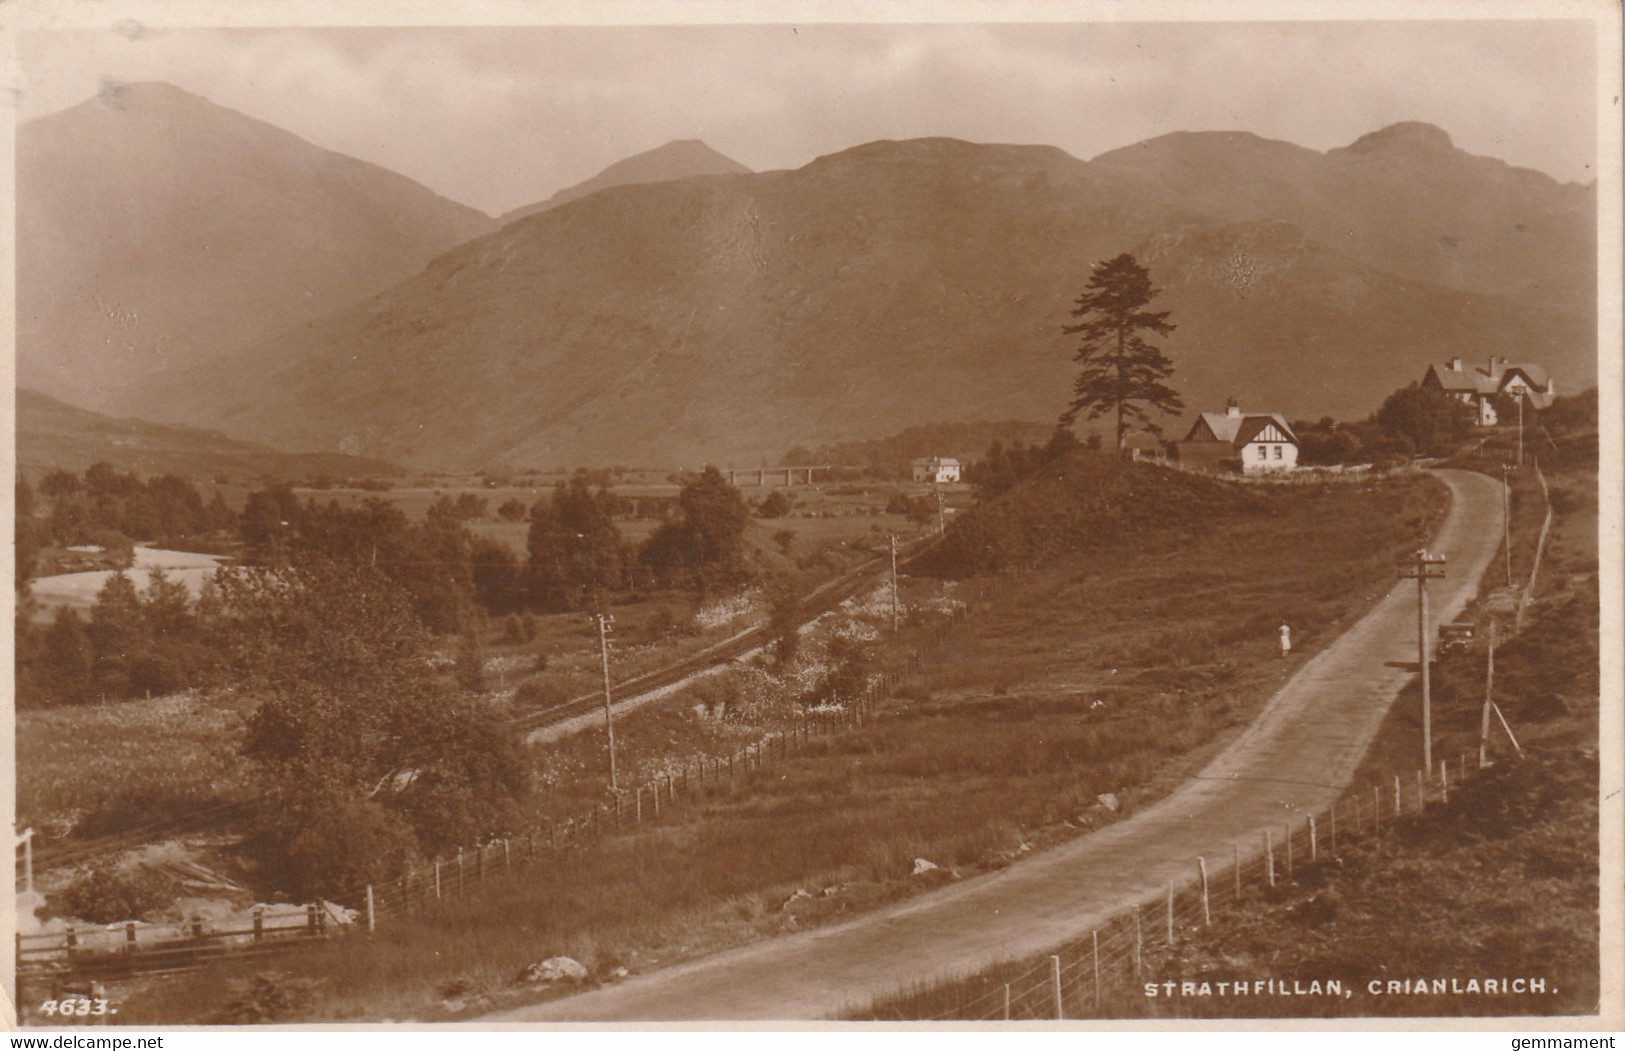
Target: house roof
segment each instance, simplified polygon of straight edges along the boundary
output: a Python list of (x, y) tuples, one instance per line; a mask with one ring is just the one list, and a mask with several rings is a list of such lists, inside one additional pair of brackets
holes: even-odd
[(1263, 429), (1273, 423), (1293, 444), (1297, 444), (1296, 436), (1283, 417), (1275, 413), (1248, 413), (1237, 415), (1223, 413), (1203, 412), (1187, 437), (1186, 441), (1199, 440), (1196, 433), (1204, 424), (1217, 441), (1227, 443), (1238, 448), (1248, 443)]
[(1444, 391), (1454, 393), (1472, 392), (1485, 395), (1496, 394), (1514, 374), (1522, 374), (1536, 393), (1544, 393), (1550, 390), (1550, 380), (1543, 366), (1530, 363), (1507, 362), (1500, 359), (1493, 359), (1485, 365), (1457, 370), (1435, 364), (1429, 366), (1429, 373)]
[(1482, 383), (1488, 379), (1479, 369), (1457, 371), (1449, 368), (1430, 364), (1430, 373), (1442, 389), (1448, 392), (1478, 392), (1484, 390)]
[(1543, 392), (1550, 388), (1550, 380), (1542, 366), (1531, 364), (1519, 364), (1515, 363), (1505, 365), (1499, 378), (1501, 387), (1516, 373), (1521, 373), (1527, 380), (1531, 386)]
[(960, 463), (956, 458), (933, 457), (923, 457), (912, 460), (912, 465), (918, 467), (959, 467)]
[(1250, 414), (1243, 417), (1243, 422), (1233, 443), (1239, 448), (1258, 437), (1259, 433), (1272, 424), (1278, 428), (1292, 444), (1297, 444), (1296, 436), (1284, 419), (1278, 414)]

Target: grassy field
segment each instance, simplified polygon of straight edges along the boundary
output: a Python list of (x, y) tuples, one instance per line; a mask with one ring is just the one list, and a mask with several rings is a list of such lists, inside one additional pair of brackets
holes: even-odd
[[(1301, 656), (1313, 652), (1390, 585), (1396, 559), (1438, 518), (1445, 497), (1432, 479), (1410, 477), (1360, 487), (1203, 490), (1210, 509), (1227, 513), (1224, 528), (1194, 528), (1181, 507), (1170, 507), (1163, 524), (1108, 543), (1081, 545), (1042, 573), (914, 586), (971, 602), (976, 612), (929, 652), (928, 668), (881, 718), (859, 730), (819, 741), (752, 782), (716, 786), (654, 827), (589, 843), (409, 926), (277, 963), (308, 995), (288, 1016), (329, 1019), (455, 1017), (445, 999), (476, 1008), (531, 995), (513, 981), (524, 964), (563, 952), (584, 962), (598, 981), (620, 966), (636, 971), (852, 915), (954, 878), (1006, 865), (1022, 853), (1114, 818), (1096, 796), (1114, 792), (1124, 813), (1162, 794), (1240, 728), (1296, 664), (1277, 658), (1274, 628), (1284, 616), (1295, 625)], [(720, 723), (686, 699), (629, 716), (616, 727), (638, 770), (727, 745), (740, 724), (754, 731), (793, 707), (793, 692), (768, 701), (737, 682), (707, 688), (741, 713)], [(205, 1020), (232, 982), (248, 982), (256, 968), (221, 966), (206, 979), (183, 979), (131, 999), (120, 1020)], [(572, 744), (554, 760), (587, 781), (603, 759), (591, 743)], [(898, 652), (926, 644), (936, 625), (924, 619), (880, 647)], [(917, 856), (941, 866), (933, 877), (911, 875)]]
[(236, 752), (253, 702), (232, 693), (196, 694), (119, 703), (22, 710), (16, 713), (18, 827), (33, 825), (45, 837), (56, 838), (71, 829), (82, 835), (97, 835), (173, 816), (176, 811), (243, 797), (250, 793), (252, 769)]
[[(1435, 756), (1476, 759), (1485, 693), (1488, 626), (1493, 618), (1500, 628), (1494, 696), (1525, 748), (1520, 759), (1498, 726), (1491, 733), (1492, 768), (1451, 792), (1449, 802), (1395, 822), (1381, 841), (1344, 839), (1336, 856), (1319, 865), (1301, 866), (1275, 889), (1251, 891), (1239, 906), (1226, 902), (1209, 930), (1190, 930), (1172, 950), (1154, 941), (1145, 956), (1143, 981), (1213, 983), (1244, 978), (1340, 979), (1354, 991), (1352, 998), (1148, 997), (1126, 972), (1107, 982), (1100, 1016), (1120, 1018), (1521, 1015), (1590, 1014), (1598, 1010), (1598, 626), (1595, 459), (1554, 455), (1547, 467), (1555, 516), (1523, 634), (1510, 638), (1513, 600), (1494, 565), (1471, 615), (1479, 628), (1473, 649), (1448, 655), (1434, 669)], [(1399, 698), (1354, 783), (1385, 781), (1387, 773), (1418, 766), (1420, 690), (1412, 688)], [(875, 1005), (880, 1018), (943, 1016), (1046, 960), (1015, 961), (982, 977)], [(1390, 995), (1388, 979), (1544, 978), (1545, 995)], [(1531, 469), (1513, 482), (1524, 503), (1512, 519), (1515, 579), (1527, 580), (1545, 508)]]

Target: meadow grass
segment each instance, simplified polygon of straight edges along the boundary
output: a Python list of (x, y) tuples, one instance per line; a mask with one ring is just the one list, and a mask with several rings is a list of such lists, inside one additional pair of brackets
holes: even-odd
[[(1437, 519), (1446, 502), (1437, 481), (1412, 477), (1356, 487), (1249, 492), (1224, 523), (1190, 523), (1172, 508), (1167, 525), (1101, 546), (1085, 544), (1043, 572), (953, 583), (948, 594), (971, 601), (975, 613), (941, 638), (935, 621), (918, 617), (880, 648), (882, 663), (913, 647), (927, 651), (926, 669), (865, 727), (817, 740), (764, 773), (698, 791), (654, 825), (585, 843), (380, 935), (277, 961), (277, 966), (317, 989), (296, 1017), (342, 1019), (456, 1016), (441, 1000), (482, 1007), (537, 996), (514, 982), (523, 965), (559, 953), (576, 956), (602, 981), (618, 966), (639, 971), (779, 933), (844, 918), (953, 879), (1009, 864), (1021, 852), (1107, 822), (1164, 793), (1242, 727), (1297, 663), (1278, 660), (1275, 626), (1292, 621), (1300, 655), (1314, 651), (1391, 586), (1395, 563)], [(636, 764), (668, 761), (729, 744), (713, 720), (676, 701), (617, 723)], [(223, 989), (266, 967), (263, 961), (221, 967), (132, 996), (120, 1020), (202, 1020)], [(592, 782), (602, 754), (572, 743), (581, 773), (559, 782)], [(942, 866), (926, 878), (911, 875), (918, 856)], [(1121, 799), (1118, 813), (1098, 803), (1107, 791)], [(785, 907), (799, 889), (812, 895)]]
[(215, 691), (106, 704), (21, 709), (15, 715), (18, 762), (17, 805), (19, 827), (32, 825), (50, 839), (72, 830), (81, 835), (95, 835), (169, 817), (178, 812), (249, 795), (252, 781), (250, 764), (237, 753), (252, 701), (231, 692)]

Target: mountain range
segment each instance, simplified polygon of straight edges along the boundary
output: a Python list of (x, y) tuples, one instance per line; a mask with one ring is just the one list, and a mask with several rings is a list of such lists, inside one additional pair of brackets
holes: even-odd
[(355, 452), (421, 467), (755, 464), (797, 444), (816, 446), (893, 434), (909, 426), (950, 420), (1055, 419), (1069, 398), (1072, 347), (1060, 330), (1095, 261), (1131, 251), (1149, 268), (1178, 329), (1162, 341), (1191, 412), (1238, 395), (1247, 409), (1303, 416), (1361, 417), (1437, 359), (1500, 356), (1543, 363), (1567, 391), (1595, 381), (1595, 191), (1458, 150), (1440, 128), (1400, 123), (1325, 153), (1241, 133), (1178, 133), (1084, 161), (1051, 147), (973, 144), (949, 139), (870, 142), (789, 171), (750, 173), (698, 143), (674, 143), (502, 219), (502, 225), (439, 251), (400, 281), (342, 304), (239, 326), (245, 339), (131, 385), (119, 401), (126, 413), (206, 425), (288, 449)]

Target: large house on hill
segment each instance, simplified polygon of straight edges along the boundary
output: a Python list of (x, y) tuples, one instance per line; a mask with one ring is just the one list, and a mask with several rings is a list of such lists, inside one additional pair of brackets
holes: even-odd
[(1283, 417), (1275, 413), (1243, 413), (1235, 399), (1230, 399), (1225, 413), (1203, 412), (1183, 441), (1176, 443), (1177, 457), (1181, 463), (1210, 470), (1237, 470), (1246, 474), (1293, 470), (1297, 465), (1298, 439)]
[(1431, 364), (1422, 381), (1423, 388), (1442, 390), (1474, 408), (1476, 425), (1488, 427), (1498, 423), (1498, 415), (1493, 403), (1497, 395), (1526, 398), (1533, 407), (1539, 409), (1547, 407), (1555, 397), (1554, 384), (1541, 366), (1527, 363), (1512, 363), (1504, 358), (1491, 357), (1485, 366), (1466, 368), (1459, 356), (1443, 366)]

